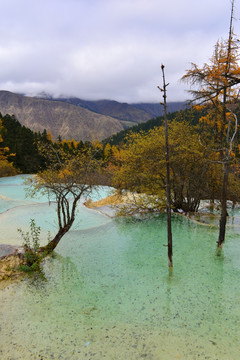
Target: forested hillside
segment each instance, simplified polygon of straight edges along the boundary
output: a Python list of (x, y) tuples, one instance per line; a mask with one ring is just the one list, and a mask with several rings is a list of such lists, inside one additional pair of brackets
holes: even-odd
[[(21, 124), (14, 116), (7, 115), (0, 118), (2, 122), (1, 138), (2, 136), (1, 148), (8, 148), (7, 155), (8, 161), (13, 163), (14, 167), (24, 173), (35, 173), (45, 166), (45, 162), (43, 158), (40, 154), (37, 145), (40, 142), (52, 142), (56, 146), (61, 146), (68, 152), (72, 152), (97, 145), (97, 153), (99, 158), (106, 159), (110, 159), (114, 152), (114, 147), (122, 146), (127, 140), (130, 134), (134, 133), (138, 134), (143, 132), (146, 133), (151, 130), (162, 126), (164, 121), (164, 117), (158, 117), (132, 127), (116, 134), (104, 140), (102, 144), (98, 141), (90, 142), (76, 141), (75, 139), (67, 140), (59, 136), (54, 140), (51, 133), (46, 131), (46, 128), (41, 132), (35, 132)], [(205, 116), (208, 111), (207, 108), (201, 108), (194, 107), (168, 114), (169, 125), (172, 122), (183, 122), (188, 123), (193, 130), (193, 132), (196, 131), (196, 126), (201, 125), (201, 119)], [(236, 114), (240, 115), (240, 108), (239, 104), (232, 104), (231, 106), (234, 110)], [(202, 126), (199, 127), (199, 133), (201, 133)], [(181, 134), (179, 132), (179, 138), (181, 138)]]
[(96, 147), (96, 158), (101, 158), (103, 155), (102, 147), (98, 141), (92, 142), (75, 141), (74, 139), (70, 140), (62, 139), (60, 135), (56, 140), (52, 139), (52, 134), (44, 129), (43, 132), (35, 132), (21, 124), (14, 116), (7, 115), (3, 116), (0, 113), (0, 177), (14, 175), (17, 173), (37, 173), (37, 172), (45, 169), (49, 162), (49, 154), (45, 152), (44, 155), (42, 149), (47, 146), (50, 146), (55, 152), (62, 151), (72, 156), (80, 152), (84, 152), (88, 150)]
[[(128, 134), (133, 133), (138, 133), (142, 131), (146, 132), (156, 127), (162, 126), (165, 118), (161, 116), (151, 119), (144, 123), (139, 124), (130, 128), (117, 133), (108, 138), (103, 141), (105, 144), (108, 143), (111, 145), (115, 145), (119, 144), (125, 140)], [(185, 120), (190, 124), (194, 125), (198, 124), (199, 120), (207, 110), (199, 109), (192, 107), (187, 109), (167, 114), (168, 122), (174, 119), (179, 122)]]
[(37, 148), (37, 142), (39, 141), (43, 142), (47, 140), (47, 134), (45, 130), (43, 133), (37, 132), (33, 132), (28, 128), (20, 124), (18, 120), (13, 116), (7, 115), (2, 117), (0, 113), (1, 125), (2, 123), (1, 134), (1, 148), (5, 149), (5, 155), (10, 163), (12, 163), (16, 170), (25, 173), (34, 173), (40, 170), (44, 165), (44, 161)]

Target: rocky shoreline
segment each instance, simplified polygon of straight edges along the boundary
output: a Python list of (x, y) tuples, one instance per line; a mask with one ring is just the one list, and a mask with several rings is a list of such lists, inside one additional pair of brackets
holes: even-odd
[(23, 277), (24, 275), (23, 271), (18, 270), (19, 265), (20, 265), (24, 263), (24, 248), (22, 247), (18, 247), (9, 245), (1, 244), (0, 247), (0, 253), (5, 255), (0, 256), (0, 277), (1, 287), (8, 285), (10, 281), (19, 279)]

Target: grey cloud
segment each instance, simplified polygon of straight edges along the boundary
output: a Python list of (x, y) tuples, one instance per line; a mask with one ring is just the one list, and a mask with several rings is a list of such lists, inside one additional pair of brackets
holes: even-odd
[[(12, 91), (31, 93), (43, 91), (50, 92), (56, 95), (62, 94), (87, 98), (108, 98), (123, 101), (158, 101), (160, 95), (156, 87), (161, 81), (160, 65), (164, 62), (169, 83), (169, 100), (182, 100), (188, 96), (185, 91), (186, 85), (180, 84), (179, 80), (192, 61), (202, 65), (211, 56), (214, 45), (219, 38), (227, 36), (230, 10), (230, 1), (206, 0), (199, 1), (185, 0), (181, 1), (175, 0), (87, 0), (9, 0), (0, 4), (1, 19), (0, 60), (0, 88)], [(239, 22), (235, 21), (235, 30), (239, 28)]]

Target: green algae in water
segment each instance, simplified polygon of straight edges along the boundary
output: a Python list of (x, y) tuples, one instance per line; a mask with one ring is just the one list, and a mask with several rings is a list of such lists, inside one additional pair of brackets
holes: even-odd
[[(238, 222), (239, 210), (234, 210), (234, 217), (229, 217), (226, 241), (221, 256), (216, 255), (216, 243), (218, 231), (216, 226), (202, 226), (183, 217), (173, 216), (174, 269), (172, 274), (168, 272), (166, 241), (166, 220), (164, 216), (153, 216), (143, 220), (123, 219), (114, 220), (80, 206), (78, 215), (79, 223), (61, 241), (53, 257), (46, 259), (44, 266), (45, 278), (35, 277), (12, 285), (0, 291), (1, 310), (0, 317), (0, 359), (7, 359), (117, 359), (192, 360), (199, 359), (222, 360), (240, 360), (240, 295), (239, 282), (240, 268), (239, 259), (240, 247)], [(14, 224), (19, 217), (21, 221), (32, 215), (31, 205), (21, 206), (0, 215), (0, 220), (8, 218), (8, 224)], [(35, 210), (45, 234), (54, 212), (41, 202)]]
[(238, 258), (239, 248), (238, 234), (229, 233), (222, 256), (216, 256), (215, 249), (216, 230), (194, 224), (183, 218), (174, 217), (173, 222), (174, 244), (174, 270), (172, 275), (168, 273), (165, 243), (166, 235), (166, 223), (164, 217), (160, 216), (139, 221), (114, 220), (96, 228), (71, 232), (61, 241), (56, 253), (56, 257), (46, 261), (44, 268), (47, 280), (29, 279), (1, 291), (1, 347), (2, 357), (8, 359), (100, 359), (199, 359), (238, 360), (240, 354), (239, 331), (240, 309), (239, 268)]

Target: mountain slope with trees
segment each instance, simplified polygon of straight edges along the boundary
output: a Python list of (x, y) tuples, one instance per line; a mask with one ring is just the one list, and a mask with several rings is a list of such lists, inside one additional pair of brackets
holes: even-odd
[[(121, 143), (121, 142), (125, 142), (126, 139), (130, 133), (138, 133), (143, 131), (146, 132), (159, 126), (163, 125), (164, 119), (163, 115), (155, 118), (151, 119), (144, 123), (141, 123), (130, 128), (122, 130), (116, 134), (111, 135), (109, 138), (103, 140), (104, 144), (108, 143), (111, 145), (117, 145)], [(183, 110), (174, 112), (170, 112), (167, 116), (169, 121), (175, 120), (179, 122), (184, 120), (188, 122), (188, 123), (192, 125), (196, 125), (199, 123), (199, 119), (205, 114), (206, 110), (202, 109), (198, 109), (191, 107), (192, 108), (187, 108)]]
[[(7, 115), (2, 117), (0, 113), (0, 118), (1, 130), (0, 128), (1, 145), (5, 151), (8, 162), (10, 164), (15, 168), (15, 172), (30, 173), (34, 173), (38, 171), (45, 166), (45, 162), (43, 158), (39, 152), (37, 145), (38, 142), (44, 142), (48, 141), (48, 136), (46, 130), (41, 134), (40, 132), (34, 132), (28, 128), (21, 125), (19, 121), (13, 116)], [(1, 163), (0, 168), (0, 172), (1, 176), (9, 176), (8, 172), (5, 171)]]

